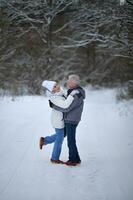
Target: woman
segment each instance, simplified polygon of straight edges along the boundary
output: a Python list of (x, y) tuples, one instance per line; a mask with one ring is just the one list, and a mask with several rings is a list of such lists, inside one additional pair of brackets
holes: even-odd
[[(51, 162), (53, 163), (60, 164), (64, 164), (62, 163), (64, 162), (59, 159), (61, 152), (62, 145), (64, 137), (64, 126), (63, 113), (54, 109), (52, 109), (51, 122), (54, 129), (55, 127), (55, 134), (51, 135), (52, 136), (41, 137), (39, 143), (40, 148), (41, 150), (44, 145), (50, 144), (54, 142), (53, 153), (52, 151)], [(51, 94), (50, 95), (50, 101), (57, 106), (58, 106), (65, 109), (66, 108), (68, 108), (72, 103), (74, 99), (74, 95), (79, 93), (79, 91), (75, 90), (71, 92), (67, 98), (66, 99), (62, 90), (61, 90), (59, 85), (55, 82), (53, 81), (49, 81), (45, 80), (47, 81), (43, 81), (42, 86), (48, 90)]]

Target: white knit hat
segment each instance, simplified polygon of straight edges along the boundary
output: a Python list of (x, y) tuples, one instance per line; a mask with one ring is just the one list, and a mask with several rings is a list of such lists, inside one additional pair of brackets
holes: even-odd
[(46, 88), (48, 91), (52, 92), (54, 85), (55, 87), (56, 82), (54, 81), (50, 81), (46, 80), (42, 82), (42, 86)]

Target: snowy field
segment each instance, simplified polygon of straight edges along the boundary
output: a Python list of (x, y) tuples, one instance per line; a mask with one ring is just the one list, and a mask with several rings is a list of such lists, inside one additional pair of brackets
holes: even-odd
[[(44, 147), (42, 151), (39, 150), (38, 143), (39, 137), (52, 134), (54, 130), (52, 128), (50, 122), (50, 110), (46, 97), (25, 97), (17, 98), (14, 102), (9, 98), (0, 99), (0, 200), (133, 200), (133, 101), (118, 103), (115, 99), (115, 90), (102, 90), (94, 91), (88, 90), (82, 119), (77, 130), (77, 142), (82, 162), (80, 166), (74, 167), (70, 167), (63, 165), (59, 165), (51, 164), (49, 160), (52, 150), (52, 145)], [(62, 160), (67, 160), (67, 150), (66, 138), (64, 141), (61, 157)]]

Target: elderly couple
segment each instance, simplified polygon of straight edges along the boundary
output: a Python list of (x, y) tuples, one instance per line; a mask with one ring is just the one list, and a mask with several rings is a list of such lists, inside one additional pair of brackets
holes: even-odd
[[(52, 81), (43, 81), (42, 86), (50, 92), (49, 104), (52, 109), (51, 121), (52, 123), (53, 128), (55, 128), (55, 134), (51, 135), (52, 136), (41, 137), (39, 141), (39, 146), (41, 150), (45, 145), (47, 145), (53, 143), (54, 143), (53, 151), (52, 153), (51, 162), (57, 164), (65, 164), (69, 166), (75, 166), (81, 163), (81, 160), (78, 151), (76, 143), (76, 129), (81, 119), (81, 114), (82, 114), (85, 96), (85, 92), (81, 86), (79, 86), (80, 81), (78, 75), (70, 75), (67, 82), (68, 92), (67, 90), (67, 95), (62, 91), (60, 87), (56, 82)], [(65, 136), (67, 136), (67, 142), (69, 153), (69, 160), (65, 162), (61, 161), (59, 158), (61, 153), (62, 145)]]

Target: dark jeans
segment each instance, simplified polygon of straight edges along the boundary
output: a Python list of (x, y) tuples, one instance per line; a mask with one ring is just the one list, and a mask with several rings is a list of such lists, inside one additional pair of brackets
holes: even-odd
[(79, 155), (76, 144), (76, 132), (77, 124), (65, 123), (66, 134), (67, 138), (67, 143), (69, 150), (69, 160), (73, 162), (77, 162), (81, 161)]

